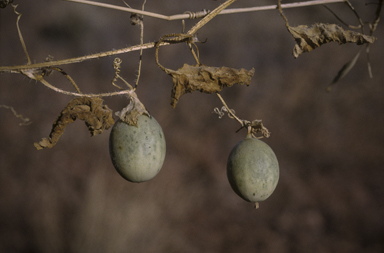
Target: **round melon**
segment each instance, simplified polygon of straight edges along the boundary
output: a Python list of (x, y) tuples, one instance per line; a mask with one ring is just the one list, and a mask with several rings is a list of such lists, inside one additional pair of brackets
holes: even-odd
[(276, 187), (279, 179), (279, 168), (278, 161), (274, 152), (266, 143), (258, 139), (254, 138), (249, 133), (246, 138), (235, 146), (232, 150), (228, 158), (227, 165), (227, 174), (230, 185), (237, 195), (247, 201), (256, 203), (265, 200), (272, 194)]
[(119, 119), (113, 127), (110, 134), (109, 143), (110, 156), (113, 164), (118, 173), (124, 178), (129, 181), (137, 183), (148, 181), (156, 176), (159, 172), (164, 162), (166, 151), (166, 143), (162, 129), (154, 117), (149, 117), (146, 115), (141, 115), (138, 120), (137, 126), (131, 126)]

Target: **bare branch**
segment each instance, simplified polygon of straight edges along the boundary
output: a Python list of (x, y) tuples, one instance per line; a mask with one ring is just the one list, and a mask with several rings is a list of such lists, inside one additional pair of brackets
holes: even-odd
[(19, 123), (19, 126), (26, 125), (28, 125), (32, 123), (29, 118), (26, 118), (22, 116), (23, 115), (17, 113), (15, 109), (11, 106), (4, 105), (0, 105), (0, 108), (3, 108), (11, 110), (14, 115), (16, 118), (20, 118), (22, 121), (22, 123)]
[(223, 10), (236, 1), (237, 0), (228, 0), (222, 4), (213, 11), (211, 12), (201, 20), (189, 30), (187, 34), (191, 34), (191, 35), (197, 32), (197, 30), (204, 26), (207, 23), (211, 20)]
[[(96, 59), (108, 56), (116, 55), (140, 50), (153, 48), (156, 46), (163, 46), (171, 44), (167, 42), (155, 43), (157, 42), (149, 42), (151, 43), (142, 44), (120, 49), (103, 52), (79, 57), (68, 59), (26, 65), (12, 66), (0, 66), (0, 72), (20, 73), (20, 70), (31, 69), (39, 69), (52, 66), (57, 66), (69, 64), (82, 62), (87, 60)], [(185, 19), (195, 15), (187, 14), (180, 14), (171, 16), (167, 16), (140, 10), (124, 7), (82, 0), (64, 0), (67, 1), (81, 3), (103, 7), (126, 11), (152, 17), (168, 20)], [(313, 1), (302, 2), (296, 3), (282, 4), (280, 8), (292, 8), (333, 3), (344, 2), (347, 0), (315, 0)], [(223, 10), (217, 14), (224, 14), (256, 11), (273, 10), (278, 8), (277, 4), (268, 6)], [(187, 34), (193, 34), (197, 30), (194, 26)], [(223, 4), (227, 4), (228, 1)], [(206, 11), (204, 15), (207, 15)]]
[[(0, 67), (0, 72), (21, 73), (17, 70), (34, 69), (39, 69), (52, 66), (56, 66), (69, 64), (82, 62), (87, 60), (96, 59), (108, 56), (116, 55), (140, 50), (145, 49), (154, 48), (156, 43), (152, 42), (150, 43), (142, 44), (120, 49), (103, 52), (79, 57), (61, 60), (45, 62), (34, 64), (27, 65), (11, 66), (4, 66)], [(163, 42), (158, 45), (159, 46), (170, 45), (166, 42)]]
[(31, 64), (31, 62), (26, 46), (22, 35), (21, 32), (19, 25), (20, 17), (21, 19), (22, 14), (16, 11), (16, 9), (18, 5), (12, 5), (15, 14), (18, 15), (16, 23), (18, 33), (19, 37), (21, 43), (25, 54), (27, 58), (28, 62), (27, 64)]
[[(141, 15), (170, 21), (174, 20), (187, 19), (199, 18), (204, 17), (207, 13), (206, 11), (196, 12), (191, 12), (187, 13), (168, 16), (150, 12), (135, 9), (119, 6), (108, 4), (91, 1), (83, 0), (64, 0), (66, 1), (80, 3), (112, 9), (124, 11), (132, 13), (136, 13)], [(293, 8), (309, 6), (320, 5), (325, 4), (345, 2), (347, 0), (316, 0), (312, 1), (282, 4), (281, 7), (284, 8)], [(219, 15), (224, 14), (231, 14), (249, 12), (261, 11), (270, 10), (274, 10), (279, 7), (276, 5), (270, 5), (268, 6), (262, 6), (246, 8), (237, 8), (224, 10), (219, 13)]]

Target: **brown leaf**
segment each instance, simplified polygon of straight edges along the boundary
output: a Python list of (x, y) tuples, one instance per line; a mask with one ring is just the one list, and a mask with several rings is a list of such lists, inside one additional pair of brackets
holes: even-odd
[(219, 68), (200, 65), (191, 66), (185, 63), (184, 66), (176, 71), (168, 69), (166, 69), (167, 74), (171, 75), (173, 79), (173, 84), (171, 104), (174, 108), (175, 107), (179, 99), (183, 94), (198, 91), (209, 94), (219, 92), (225, 87), (230, 87), (237, 83), (238, 84), (244, 84), (249, 85), (252, 77), (255, 71), (253, 68), (249, 71), (242, 69), (238, 70), (233, 68), (223, 67)]
[(129, 125), (133, 126), (137, 126), (138, 118), (143, 114), (145, 114), (150, 117), (149, 113), (146, 109), (143, 103), (138, 99), (137, 94), (133, 91), (129, 94), (130, 102), (127, 107), (124, 108), (120, 111), (115, 113), (121, 120)]
[(296, 59), (300, 54), (305, 52), (309, 52), (322, 45), (329, 42), (336, 42), (340, 44), (351, 43), (355, 43), (359, 45), (366, 43), (373, 43), (376, 39), (375, 37), (366, 35), (356, 32), (348, 30), (345, 31), (343, 28), (335, 24), (330, 24), (316, 23), (309, 27), (305, 25), (302, 25), (295, 27), (288, 26), (288, 30), (294, 38), (297, 44), (295, 46), (293, 50), (293, 54)]
[(39, 150), (47, 147), (52, 148), (56, 144), (63, 133), (67, 125), (74, 122), (77, 118), (81, 120), (84, 120), (92, 136), (103, 133), (104, 129), (109, 129), (114, 123), (112, 115), (112, 111), (107, 105), (103, 105), (103, 100), (100, 98), (79, 97), (71, 100), (66, 107), (62, 110), (60, 114), (56, 120), (53, 124), (51, 132), (48, 138), (44, 138), (38, 143), (34, 143), (34, 146)]
[(331, 84), (328, 86), (327, 91), (330, 92), (331, 90), (331, 86), (335, 84), (340, 80), (346, 75), (347, 75), (354, 66), (356, 64), (358, 57), (359, 59), (360, 53), (362, 51), (359, 51), (352, 60), (351, 60), (342, 67), (339, 71), (337, 75), (333, 80)]

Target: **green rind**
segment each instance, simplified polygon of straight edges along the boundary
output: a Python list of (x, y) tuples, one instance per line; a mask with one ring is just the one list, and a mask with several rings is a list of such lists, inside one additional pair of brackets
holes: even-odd
[(129, 125), (119, 119), (112, 128), (110, 135), (109, 143), (110, 157), (115, 168), (122, 177), (129, 181), (137, 183), (148, 181), (156, 176), (162, 167), (165, 158), (166, 150), (166, 144), (164, 135), (161, 127), (155, 119), (154, 117), (149, 117), (145, 115), (141, 115), (138, 120), (137, 127)]
[(247, 137), (233, 148), (229, 156), (227, 163), (227, 173), (228, 179), (233, 190), (243, 199), (250, 202), (256, 202), (265, 200), (272, 194), (276, 187), (279, 179), (279, 168), (278, 161), (274, 152), (267, 144), (260, 140), (251, 137)]

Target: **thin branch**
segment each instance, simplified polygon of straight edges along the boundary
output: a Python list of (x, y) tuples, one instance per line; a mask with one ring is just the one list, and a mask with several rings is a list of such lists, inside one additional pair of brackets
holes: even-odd
[(71, 92), (62, 90), (52, 85), (45, 80), (43, 79), (38, 80), (47, 87), (57, 92), (65, 95), (69, 95), (79, 97), (106, 97), (120, 95), (126, 94), (129, 95), (134, 91), (132, 90), (125, 90), (114, 92), (103, 93), (97, 94), (86, 94)]
[[(146, 16), (165, 20), (170, 21), (174, 20), (187, 19), (199, 18), (204, 17), (207, 13), (206, 11), (196, 12), (190, 12), (182, 14), (178, 14), (169, 16), (159, 14), (146, 11), (119, 6), (108, 4), (91, 1), (83, 0), (64, 0), (66, 1), (80, 3), (112, 9), (124, 11), (132, 13), (135, 13)], [(293, 8), (311, 6), (325, 4), (345, 2), (347, 0), (316, 0), (312, 1), (282, 4), (281, 7), (284, 8)], [(270, 10), (274, 10), (279, 7), (276, 5), (270, 5), (268, 6), (262, 6), (246, 8), (237, 8), (224, 10), (219, 13), (219, 15), (224, 14), (231, 14), (249, 12), (261, 11)]]
[(0, 105), (0, 108), (3, 108), (11, 110), (14, 115), (16, 118), (20, 118), (23, 122), (18, 124), (20, 125), (18, 126), (27, 125), (28, 125), (32, 123), (29, 118), (27, 118), (23, 117), (20, 113), (19, 115), (14, 108), (10, 106), (4, 105)]
[[(149, 42), (151, 43), (142, 44), (120, 49), (103, 52), (79, 57), (61, 60), (27, 65), (11, 66), (0, 66), (0, 72), (20, 73), (20, 70), (31, 69), (39, 69), (52, 66), (57, 66), (69, 64), (82, 62), (87, 60), (96, 59), (108, 56), (116, 55), (140, 50), (153, 48), (156, 46), (163, 46), (171, 44), (167, 42), (156, 43), (158, 42)], [(64, 0), (68, 1), (92, 5), (126, 11), (152, 17), (161, 18), (167, 20), (182, 19), (189, 18), (192, 13), (169, 16), (166, 16), (148, 12), (129, 8), (94, 2), (83, 0)], [(331, 3), (345, 2), (347, 0), (316, 0), (314, 1), (300, 2), (298, 3), (282, 4), (280, 8), (292, 8)], [(223, 10), (218, 14), (224, 14), (245, 12), (254, 11), (260, 11), (278, 9), (277, 5), (268, 6), (236, 9)], [(187, 33), (192, 34), (194, 27)]]
[(361, 28), (361, 25), (357, 26), (353, 26), (348, 24), (341, 19), (337, 14), (328, 7), (326, 5), (322, 5), (330, 12), (331, 12), (332, 16), (333, 14), (335, 18), (340, 22), (347, 27), (351, 28), (352, 29), (357, 29)]
[(376, 10), (376, 16), (374, 21), (372, 25), (371, 23), (370, 31), (370, 35), (372, 35), (374, 31), (375, 31), (380, 20), (381, 12), (384, 0), (380, 0), (378, 4), (378, 6)]
[(27, 58), (28, 63), (26, 64), (31, 64), (31, 62), (26, 46), (22, 35), (21, 32), (19, 25), (20, 17), (21, 19), (22, 14), (16, 11), (16, 9), (18, 5), (12, 5), (15, 14), (19, 16), (17, 18), (16, 25), (17, 29), (20, 40), (21, 43), (25, 54)]
[(237, 0), (228, 0), (222, 4), (213, 11), (208, 14), (201, 20), (189, 30), (187, 34), (189, 34), (191, 35), (195, 33), (202, 27), (216, 16), (222, 11), (230, 5), (236, 1)]
[(228, 113), (240, 123), (243, 128), (245, 124), (244, 125), (244, 121), (237, 117), (233, 112), (228, 106), (224, 100), (219, 93), (216, 93), (216, 94), (221, 101), (223, 105), (224, 105), (227, 110)]
[(281, 0), (278, 0), (278, 7), (277, 7), (279, 11), (280, 14), (284, 20), (287, 28), (289, 29), (290, 25), (289, 27), (289, 23), (287, 17), (283, 14)]
[[(236, 131), (237, 132), (246, 127), (249, 135), (250, 133), (255, 138), (259, 138), (259, 139), (264, 137), (268, 138), (270, 135), (270, 133), (266, 127), (262, 124), (262, 120), (258, 120), (250, 121), (241, 119), (236, 116), (233, 110), (228, 107), (224, 100), (219, 93), (215, 93), (219, 98), (224, 106), (229, 117), (235, 119), (241, 124), (241, 128)], [(261, 131), (262, 137), (257, 137), (256, 134)], [(221, 113), (216, 110), (215, 108), (214, 112), (219, 114), (219, 117), (221, 117)]]
[(345, 3), (352, 11), (355, 15), (358, 20), (359, 24), (360, 24), (361, 32), (363, 35), (364, 33), (364, 24), (362, 20), (358, 14), (354, 7), (349, 0), (346, 0)]
[[(142, 48), (140, 51), (139, 65), (138, 68), (138, 73), (136, 81), (135, 88), (138, 86), (141, 73), (142, 62), (143, 50)], [(143, 44), (144, 32), (144, 25), (143, 18), (141, 18), (139, 23), (138, 23), (140, 27), (140, 44)], [(147, 0), (144, 0), (143, 4), (142, 5), (142, 10), (143, 12), (145, 7), (146, 1)]]
[[(291, 3), (281, 4), (281, 8), (283, 9), (294, 8), (311, 6), (327, 4), (344, 2), (347, 0), (312, 0), (314, 1), (310, 1)], [(250, 12), (263, 11), (270, 10), (274, 10), (278, 9), (278, 5), (270, 5), (266, 6), (261, 6), (245, 8), (239, 8), (223, 10), (219, 15), (222, 14), (232, 14)]]
[[(108, 56), (116, 55), (140, 50), (143, 49), (147, 49), (154, 48), (157, 42), (151, 42), (145, 44), (132, 46), (130, 47), (114, 50), (93, 54), (79, 57), (61, 60), (55, 61), (44, 62), (40, 63), (27, 65), (11, 66), (4, 66), (0, 67), (0, 72), (21, 73), (17, 70), (34, 69), (39, 69), (52, 66), (56, 66), (69, 64), (82, 62), (87, 60), (96, 59)], [(163, 46), (171, 44), (167, 42), (162, 42), (157, 46)]]
[[(371, 25), (370, 23), (370, 35), (372, 36), (377, 27), (378, 24), (380, 20), (380, 15), (384, 1), (382, 0), (380, 0), (378, 6), (376, 10), (376, 15), (375, 19)], [(373, 78), (372, 67), (371, 69), (370, 58), (370, 44), (368, 44), (366, 48), (367, 60), (367, 65), (370, 78)]]

